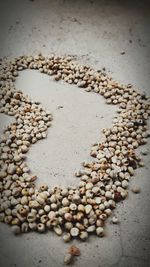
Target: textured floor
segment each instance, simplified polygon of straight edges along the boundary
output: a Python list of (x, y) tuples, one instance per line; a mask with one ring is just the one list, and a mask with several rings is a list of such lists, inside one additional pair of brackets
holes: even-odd
[[(42, 52), (46, 55), (58, 54), (56, 55), (72, 54), (77, 55), (78, 61), (89, 64), (97, 69), (105, 66), (116, 79), (124, 83), (132, 83), (141, 92), (146, 92), (150, 95), (149, 81), (150, 77), (150, 9), (145, 1), (126, 1), (88, 1), (71, 1), (36, 0), (32, 1), (26, 0), (0, 1), (0, 57), (7, 56), (11, 57), (26, 54)], [(49, 130), (48, 139), (33, 145), (28, 155), (27, 160), (32, 172), (38, 175), (37, 183), (45, 181), (50, 185), (58, 184), (63, 185), (76, 183), (78, 181), (73, 176), (74, 171), (80, 168), (80, 163), (89, 157), (90, 147), (92, 143), (102, 138), (101, 129), (111, 124), (117, 108), (113, 106), (106, 106), (103, 98), (91, 93), (87, 93), (74, 86), (53, 82), (50, 78), (35, 71), (23, 71), (17, 81), (16, 86), (31, 96), (33, 100), (38, 100), (54, 114), (53, 126)], [(117, 207), (115, 211), (120, 221), (120, 225), (113, 225), (108, 221), (106, 229), (106, 237), (102, 239), (91, 237), (88, 243), (73, 242), (81, 249), (81, 255), (74, 263), (74, 267), (146, 267), (150, 266), (150, 229), (149, 225), (150, 217), (149, 203), (150, 199), (150, 153), (144, 159), (145, 167), (136, 171), (136, 176), (132, 179), (131, 184), (138, 184), (141, 188), (141, 194), (135, 195), (129, 191), (129, 198)], [(50, 232), (42, 235), (34, 233), (26, 234), (22, 236), (14, 237), (7, 226), (0, 224), (0, 262), (2, 267), (10, 267), (14, 266), (23, 267), (31, 266), (40, 267), (58, 267), (63, 265), (63, 257), (68, 245), (63, 243), (61, 239)], [(13, 119), (6, 116), (0, 115), (1, 130)], [(140, 149), (146, 149), (150, 152), (150, 142)]]

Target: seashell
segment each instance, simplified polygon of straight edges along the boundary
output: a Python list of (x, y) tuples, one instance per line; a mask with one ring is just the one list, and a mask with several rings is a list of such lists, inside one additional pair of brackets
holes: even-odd
[(77, 221), (81, 221), (83, 219), (84, 215), (84, 213), (82, 212), (77, 212), (77, 216), (76, 214), (77, 218), (76, 216)]
[(107, 214), (105, 213), (103, 213), (99, 215), (99, 219), (105, 221), (107, 218)]
[(64, 257), (64, 264), (66, 264), (67, 265), (71, 263), (73, 259), (73, 255), (69, 254), (71, 253), (66, 253)]
[(77, 204), (79, 204), (81, 201), (81, 199), (79, 195), (78, 194), (74, 194), (72, 198), (73, 202)]
[(99, 237), (103, 237), (104, 235), (104, 231), (103, 227), (97, 227), (96, 229), (96, 233)]
[(137, 194), (140, 193), (140, 187), (136, 186), (132, 186), (132, 189), (131, 189), (133, 193)]
[(70, 232), (71, 236), (75, 237), (79, 235), (79, 229), (75, 227), (71, 228)]
[(23, 144), (20, 148), (22, 153), (26, 153), (29, 149), (28, 146), (24, 145)]
[(50, 222), (52, 226), (57, 226), (58, 224), (58, 219), (56, 218), (52, 218), (54, 219), (50, 219)]
[[(48, 185), (46, 184), (41, 184), (40, 187), (41, 190), (44, 191), (48, 190)], [(42, 196), (41, 193), (40, 195)]]
[(14, 154), (14, 161), (17, 162), (21, 161), (21, 159), (22, 159), (20, 155), (16, 154), (15, 156)]
[(111, 199), (112, 197), (112, 193), (110, 191), (106, 191), (105, 195), (107, 199)]
[(62, 199), (62, 205), (66, 207), (67, 206), (68, 206), (70, 202), (69, 201), (67, 197), (66, 197)]
[(104, 221), (100, 219), (96, 220), (96, 226), (99, 227), (103, 227), (104, 225)]
[[(27, 188), (23, 188), (21, 192), (23, 196), (27, 196), (29, 194), (29, 190)], [(25, 199), (26, 199), (26, 198), (25, 197)]]
[(42, 215), (40, 219), (41, 223), (44, 224), (48, 221), (48, 216), (46, 215)]
[(92, 192), (96, 195), (100, 193), (100, 188), (95, 186), (95, 187), (92, 188)]
[(44, 207), (44, 211), (47, 213), (51, 212), (50, 211), (50, 206), (49, 205), (45, 205)]
[(0, 178), (1, 180), (7, 176), (7, 172), (5, 171), (0, 171)]
[(105, 214), (107, 214), (107, 216), (110, 216), (112, 212), (111, 209), (105, 209)]
[(93, 188), (93, 184), (89, 182), (89, 183), (86, 184), (86, 189), (88, 190)]
[(73, 246), (69, 247), (68, 251), (71, 255), (76, 256), (80, 256), (81, 252), (80, 252), (79, 248), (75, 247), (77, 246), (71, 245)]
[(55, 211), (56, 211), (58, 206), (57, 205), (56, 203), (52, 203), (50, 206), (51, 209)]
[(129, 185), (128, 181), (124, 180), (122, 182), (122, 187), (126, 189), (127, 187), (128, 189), (128, 183)]
[(46, 228), (45, 230), (45, 225), (42, 223), (38, 223), (37, 226), (37, 230), (40, 234), (41, 233), (45, 232)]
[(66, 196), (68, 196), (68, 189), (65, 189), (65, 188), (61, 191), (61, 195), (65, 197)]
[(87, 227), (86, 231), (89, 233), (90, 233), (94, 232), (96, 228), (95, 225), (90, 225), (92, 226)]
[(92, 208), (93, 207), (89, 204), (85, 206), (85, 213), (88, 214), (91, 212)]
[(59, 236), (63, 235), (62, 234), (62, 230), (60, 226), (61, 225), (58, 225), (53, 227), (55, 233)]
[(48, 213), (48, 217), (50, 220), (55, 218), (56, 214), (55, 211), (51, 211)]
[(39, 208), (40, 206), (40, 205), (36, 200), (33, 200), (29, 201), (29, 207), (32, 208)]
[(65, 213), (64, 217), (66, 221), (67, 221), (71, 222), (73, 218), (71, 214), (72, 213)]
[(71, 203), (69, 207), (70, 207), (70, 210), (75, 211), (77, 209), (77, 205), (75, 203)]
[(82, 241), (83, 241), (87, 240), (88, 236), (88, 233), (84, 231), (81, 231), (79, 236)]
[(70, 233), (65, 233), (63, 236), (64, 243), (65, 242), (69, 242), (71, 240), (71, 236)]
[(113, 224), (117, 224), (118, 222), (118, 218), (114, 216), (112, 218), (112, 222)]
[(130, 166), (129, 165), (128, 170), (129, 174), (133, 176), (134, 174), (134, 169)]
[(13, 164), (9, 164), (7, 171), (8, 174), (14, 174), (16, 170), (16, 166)]
[(28, 232), (29, 226), (27, 222), (23, 222), (21, 226), (21, 232), (25, 233)]
[(30, 223), (37, 221), (36, 220), (36, 215), (35, 214), (30, 212), (29, 214), (28, 212), (27, 221)]
[(81, 230), (85, 230), (85, 228), (83, 224), (78, 222), (77, 221), (75, 225), (81, 232)]
[(85, 206), (81, 204), (79, 204), (78, 207), (78, 211), (84, 212), (85, 210)]
[(95, 216), (94, 211), (92, 215), (91, 213), (89, 219), (89, 224), (91, 225), (95, 224), (96, 220), (96, 214)]
[(73, 228), (73, 224), (70, 222), (66, 222), (65, 225), (64, 225), (66, 230), (71, 230)]
[(28, 197), (27, 196), (23, 196), (21, 199), (21, 204), (23, 205), (27, 205), (28, 203)]
[(45, 199), (43, 198), (39, 195), (36, 197), (36, 201), (40, 204), (43, 205), (45, 203)]
[(82, 172), (80, 171), (76, 172), (75, 173), (76, 178), (77, 177), (81, 177), (82, 176)]

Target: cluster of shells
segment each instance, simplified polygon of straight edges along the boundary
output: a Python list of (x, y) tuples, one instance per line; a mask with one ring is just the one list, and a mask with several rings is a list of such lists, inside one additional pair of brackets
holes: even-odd
[[(104, 69), (100, 71), (96, 71), (88, 66), (77, 64), (70, 56), (66, 57), (45, 57), (41, 55), (35, 56), (23, 56), (9, 61), (6, 59), (0, 62), (1, 69), (0, 76), (0, 112), (14, 117), (15, 121), (5, 128), (0, 141), (1, 158), (0, 163), (0, 221), (10, 225), (15, 234), (25, 233), (29, 231), (37, 231), (42, 233), (48, 230), (52, 230), (58, 235), (62, 235), (63, 241), (68, 242), (73, 238), (78, 238), (85, 241), (91, 233), (101, 237), (105, 234), (104, 228), (106, 219), (112, 214), (117, 202), (126, 198), (128, 194), (128, 184), (137, 167), (142, 167), (143, 163), (140, 156), (135, 153), (135, 149), (147, 142), (147, 139), (150, 135), (147, 128), (147, 120), (150, 113), (150, 99), (144, 94), (139, 93), (129, 85), (125, 86), (115, 81), (111, 77), (107, 75)], [(54, 77), (55, 81), (62, 80), (70, 84), (75, 84), (79, 87), (83, 88), (88, 92), (94, 92), (105, 97), (107, 104), (118, 104), (119, 107), (111, 128), (103, 129), (104, 138), (102, 142), (93, 144), (90, 152), (91, 158), (90, 162), (83, 162), (83, 168), (74, 174), (79, 178), (78, 186), (69, 186), (65, 188), (58, 186), (50, 188), (44, 183), (38, 189), (35, 184), (36, 176), (32, 175), (26, 163), (25, 158), (30, 146), (39, 140), (46, 138), (48, 129), (51, 125), (52, 117), (51, 113), (43, 108), (41, 104), (37, 102), (33, 102), (29, 97), (24, 95), (20, 90), (16, 90), (14, 83), (20, 71), (25, 69), (35, 69), (41, 72)], [(135, 188), (135, 192), (139, 190)]]

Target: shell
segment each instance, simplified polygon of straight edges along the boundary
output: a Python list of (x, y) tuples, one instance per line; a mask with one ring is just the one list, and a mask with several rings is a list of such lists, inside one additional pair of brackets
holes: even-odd
[(66, 253), (64, 257), (64, 264), (66, 264), (67, 265), (71, 263), (73, 259), (73, 255), (69, 254), (71, 253)]
[(37, 230), (40, 234), (41, 233), (45, 232), (46, 228), (45, 230), (45, 225), (41, 223), (38, 223), (37, 226)]
[(140, 193), (141, 189), (140, 191), (140, 187), (136, 186), (133, 186), (131, 190), (132, 190), (132, 192), (136, 194)]
[(79, 229), (75, 227), (73, 227), (72, 229), (71, 227), (70, 233), (72, 237), (75, 237), (79, 235)]
[(68, 251), (71, 255), (76, 256), (80, 256), (81, 252), (80, 252), (79, 248), (75, 247), (77, 246), (71, 245), (73, 246), (69, 247)]
[(58, 225), (56, 226), (53, 227), (53, 228), (55, 232), (58, 236), (61, 236), (62, 234), (62, 230), (60, 226)]
[(63, 236), (63, 241), (65, 242), (69, 242), (71, 240), (71, 236), (70, 233), (65, 233)]

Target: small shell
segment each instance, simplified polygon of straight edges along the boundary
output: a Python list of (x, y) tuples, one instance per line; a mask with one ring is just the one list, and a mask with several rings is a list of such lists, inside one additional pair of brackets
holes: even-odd
[(30, 212), (29, 214), (28, 212), (27, 221), (30, 223), (37, 221), (36, 220), (36, 215), (35, 214)]
[(70, 210), (75, 211), (77, 209), (77, 205), (75, 203), (71, 203), (70, 206)]
[(84, 212), (85, 210), (85, 206), (81, 204), (79, 204), (78, 207), (78, 211)]
[(21, 226), (21, 232), (25, 233), (28, 232), (29, 226), (27, 222), (24, 222)]
[(64, 262), (67, 266), (68, 265), (72, 262), (73, 259), (73, 255), (69, 254), (71, 253), (66, 253), (64, 257)]
[(75, 227), (73, 227), (70, 232), (71, 236), (75, 237), (79, 235), (79, 229)]
[(37, 228), (38, 232), (42, 233), (45, 232), (45, 225), (41, 223), (39, 223), (38, 225), (37, 223)]
[(104, 235), (104, 229), (101, 227), (97, 227), (96, 230), (96, 234), (101, 237)]
[(112, 216), (112, 222), (113, 224), (117, 224), (118, 223), (118, 219), (115, 215), (113, 218)]
[(80, 256), (81, 253), (80, 252), (79, 248), (75, 247), (77, 246), (72, 245), (69, 249), (68, 251), (71, 255), (76, 256)]
[(133, 186), (131, 190), (132, 190), (132, 192), (136, 194), (139, 193), (140, 193), (140, 187), (136, 186)]
[(48, 220), (48, 216), (44, 214), (45, 215), (42, 215), (40, 219), (41, 223), (45, 224)]
[(90, 226), (86, 229), (88, 233), (93, 233), (95, 230), (96, 229), (95, 225), (92, 225)]
[(70, 222), (66, 222), (64, 225), (66, 230), (70, 231), (73, 226), (74, 225)]
[(77, 204), (79, 204), (81, 201), (81, 199), (79, 195), (78, 194), (74, 194), (72, 198), (73, 201)]
[(88, 237), (88, 233), (84, 231), (82, 231), (79, 236), (82, 241), (85, 241)]
[(90, 183), (90, 182), (86, 184), (86, 189), (88, 190), (93, 188), (93, 183)]
[(71, 240), (71, 236), (70, 233), (65, 233), (63, 236), (64, 243), (65, 242), (69, 242)]
[(106, 191), (105, 195), (107, 199), (111, 199), (112, 197), (112, 193), (110, 191)]
[(85, 210), (86, 214), (89, 214), (91, 212), (92, 208), (92, 206), (88, 204), (88, 205), (85, 206)]
[(50, 212), (50, 206), (49, 205), (45, 205), (44, 207), (44, 211), (47, 213)]
[(62, 205), (66, 207), (67, 206), (69, 205), (69, 201), (67, 197), (66, 197), (62, 199)]
[(71, 214), (72, 213), (66, 213), (64, 216), (65, 220), (71, 222), (73, 218)]
[(53, 228), (55, 232), (58, 236), (61, 236), (62, 234), (62, 230), (60, 226), (58, 225), (56, 226), (53, 227)]

